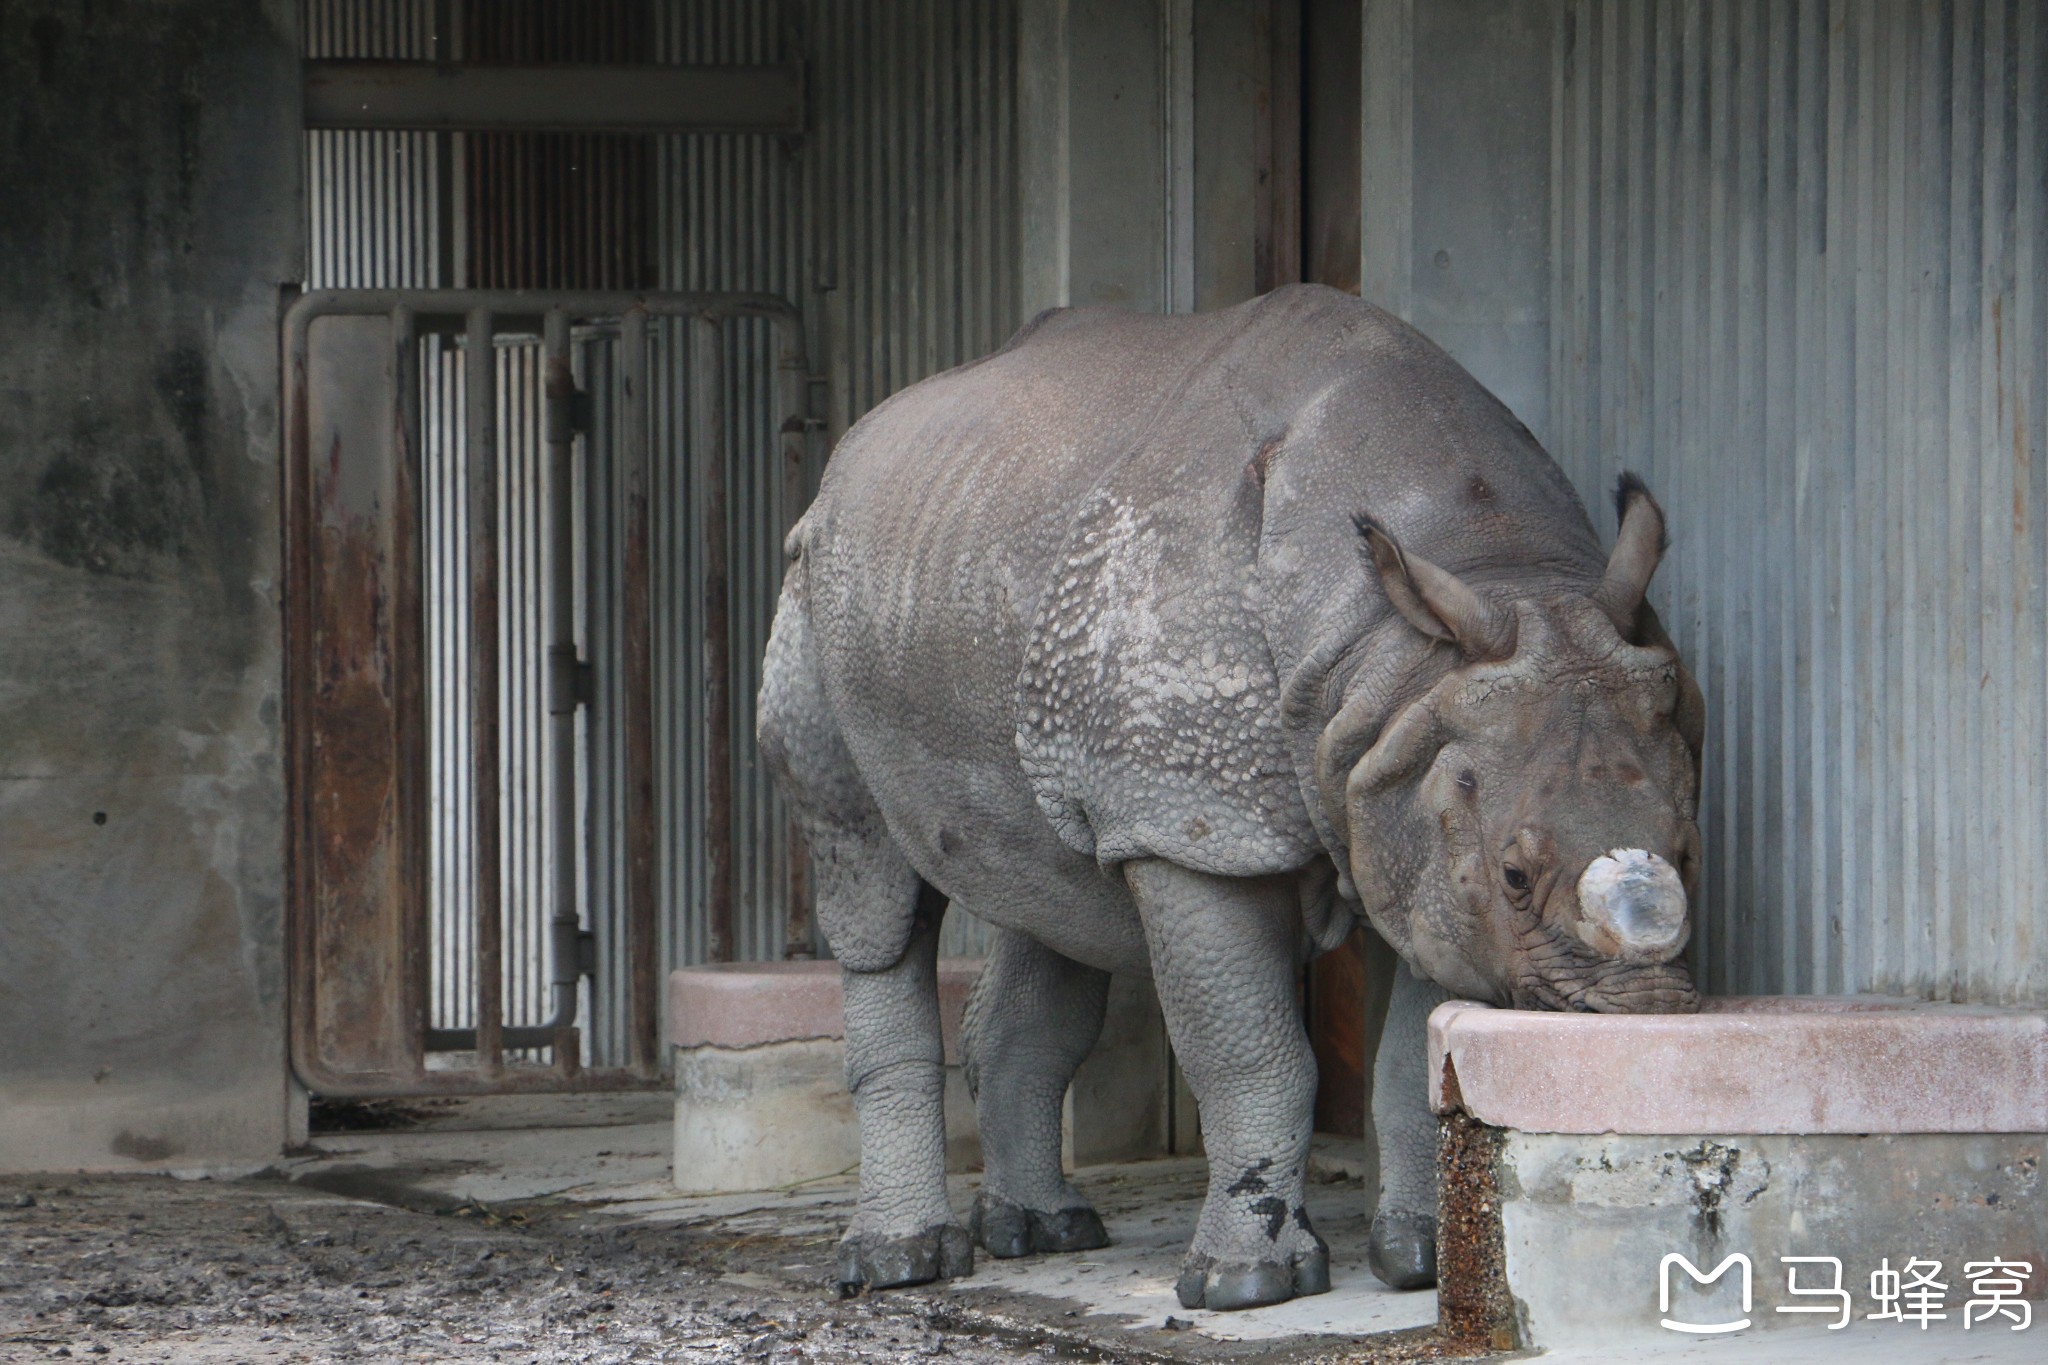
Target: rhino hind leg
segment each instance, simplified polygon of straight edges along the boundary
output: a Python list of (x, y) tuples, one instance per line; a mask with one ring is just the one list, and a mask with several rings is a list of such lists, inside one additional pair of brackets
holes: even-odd
[(1368, 1260), (1374, 1275), (1391, 1288), (1402, 1290), (1426, 1288), (1436, 1283), (1437, 1185), (1437, 1121), (1428, 1108), (1427, 1019), (1435, 1007), (1450, 996), (1440, 987), (1419, 977), (1405, 964), (1397, 968), (1388, 1016), (1375, 1062), (1372, 1110), (1381, 1176), (1378, 1204), (1370, 1233)]
[(814, 664), (806, 605), (807, 573), (801, 559), (790, 568), (767, 651), (759, 703), (759, 731), (764, 759), (793, 806), (811, 855), (819, 923), (842, 971), (847, 1079), (860, 1125), (860, 1201), (837, 1258), (837, 1280), (843, 1292), (923, 1283), (972, 1273), (972, 1244), (950, 1209), (945, 1181), (944, 1064), (936, 974), (937, 940), (946, 901), (922, 882), (893, 839), (847, 748)]
[(1145, 927), (1156, 985), (1173, 1046), (1199, 1103), (1210, 1169), (1207, 1197), (1176, 1288), (1183, 1307), (1228, 1310), (1250, 1308), (1329, 1290), (1328, 1247), (1311, 1227), (1302, 1190), (1311, 1137), (1316, 1069), (1294, 996), (1300, 931), (1297, 887), (1288, 878), (1228, 879), (1190, 871), (1159, 860), (1143, 860), (1124, 867)]
[[(842, 1293), (919, 1284), (971, 1274), (974, 1262), (969, 1234), (955, 1219), (947, 1198), (943, 1055), (936, 975), (937, 942), (945, 901), (911, 879), (916, 905), (908, 944), (896, 963), (874, 971), (842, 966), (848, 1079), (860, 1125), (862, 1153), (859, 1206), (837, 1256), (837, 1280)], [(842, 884), (850, 870), (843, 852), (832, 877), (821, 881), (820, 896), (857, 893)], [(892, 889), (893, 878), (879, 878), (858, 892)]]
[(1110, 975), (1065, 957), (1025, 934), (997, 929), (994, 945), (970, 993), (964, 1031), (968, 1083), (975, 1099), (986, 1174), (969, 1222), (974, 1243), (998, 1258), (1097, 1249), (1110, 1243), (1098, 1213), (1065, 1178), (1062, 1163), (1062, 1105), (1067, 1086), (1101, 1033)]

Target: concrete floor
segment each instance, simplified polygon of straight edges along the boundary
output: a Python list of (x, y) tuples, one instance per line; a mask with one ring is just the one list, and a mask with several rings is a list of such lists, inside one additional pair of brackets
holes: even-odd
[[(1109, 1362), (1340, 1361), (1395, 1365), (1440, 1357), (1433, 1295), (1388, 1293), (1364, 1270), (1365, 1194), (1355, 1158), (1341, 1146), (1319, 1150), (1309, 1206), (1333, 1249), (1333, 1293), (1240, 1315), (1186, 1312), (1172, 1299), (1171, 1281), (1201, 1202), (1203, 1163), (1178, 1159), (1087, 1169), (1077, 1179), (1101, 1209), (1116, 1244), (1098, 1253), (982, 1263), (968, 1280), (840, 1300), (828, 1290), (834, 1248), (854, 1200), (850, 1174), (781, 1191), (680, 1199), (669, 1186), (667, 1102), (647, 1097), (553, 1106), (517, 1101), (426, 1110), (413, 1131), (328, 1132), (283, 1166), (251, 1180), (182, 1181), (153, 1177), (24, 1177), (0, 1182), (0, 1361), (88, 1358), (158, 1362), (254, 1360), (293, 1365), (342, 1360), (552, 1362), (887, 1361), (943, 1357), (954, 1365), (1014, 1365), (1046, 1358)], [(1859, 1322), (1839, 1333), (1805, 1326), (1706, 1341), (1654, 1334), (1547, 1353), (1559, 1365), (1641, 1361), (1662, 1365), (1967, 1365), (2042, 1361), (2048, 1323), (2020, 1332)], [(976, 1181), (955, 1180), (955, 1207), (966, 1208)]]
[[(1228, 1314), (1182, 1309), (1172, 1284), (1200, 1207), (1206, 1171), (1201, 1159), (1181, 1158), (1088, 1168), (1076, 1180), (1102, 1212), (1114, 1244), (1096, 1253), (999, 1262), (982, 1257), (972, 1278), (890, 1296), (912, 1297), (993, 1325), (1052, 1330), (1115, 1358), (1192, 1359), (1353, 1355), (1366, 1337), (1431, 1326), (1436, 1317), (1435, 1294), (1389, 1292), (1365, 1268), (1366, 1210), (1360, 1163), (1344, 1143), (1321, 1145), (1307, 1202), (1318, 1229), (1332, 1245), (1333, 1285), (1331, 1293), (1268, 1308)], [(822, 1290), (830, 1272), (831, 1252), (857, 1194), (853, 1174), (760, 1194), (677, 1197), (669, 1185), (668, 1114), (619, 1100), (615, 1125), (534, 1130), (350, 1132), (321, 1135), (286, 1168), (289, 1178), (321, 1189), (421, 1208), (546, 1209), (552, 1221), (712, 1228), (738, 1244), (777, 1254), (750, 1256), (731, 1273), (759, 1280), (764, 1288)], [(953, 1204), (964, 1214), (980, 1178), (965, 1174), (952, 1180)]]
[[(1171, 1159), (1086, 1169), (1077, 1181), (1097, 1204), (1115, 1240), (1111, 1248), (1078, 1256), (980, 1262), (971, 1279), (884, 1296), (971, 1330), (1066, 1343), (1059, 1353), (1115, 1360), (1308, 1359), (1399, 1360), (1428, 1354), (1414, 1330), (1435, 1322), (1435, 1295), (1387, 1292), (1366, 1270), (1363, 1169), (1350, 1146), (1319, 1141), (1309, 1201), (1317, 1226), (1333, 1247), (1333, 1291), (1326, 1295), (1235, 1315), (1183, 1310), (1172, 1295), (1172, 1280), (1201, 1202), (1204, 1166), (1198, 1159)], [(562, 1223), (683, 1228), (716, 1235), (738, 1249), (725, 1281), (780, 1292), (820, 1292), (854, 1196), (852, 1174), (764, 1194), (676, 1197), (668, 1183), (669, 1115), (665, 1097), (594, 1100), (580, 1117), (519, 1101), (495, 1101), (496, 1113), (463, 1110), (461, 1124), (528, 1123), (550, 1114), (597, 1126), (447, 1130), (327, 1134), (289, 1168), (291, 1179), (419, 1208), (548, 1209)], [(1920, 1330), (1860, 1321), (1839, 1333), (1803, 1326), (1706, 1341), (1661, 1334), (1539, 1353), (1555, 1365), (1605, 1365), (1623, 1359), (1673, 1365), (1967, 1365), (2035, 1365), (2048, 1354), (2048, 1322), (2023, 1331)], [(978, 1181), (971, 1175), (953, 1179), (953, 1203), (964, 1213)]]
[(2021, 1330), (1974, 1328), (1966, 1333), (1953, 1321), (1926, 1330), (1889, 1323), (1858, 1322), (1836, 1332), (1820, 1327), (1798, 1327), (1740, 1334), (1717, 1340), (1689, 1340), (1673, 1335), (1631, 1339), (1625, 1352), (1608, 1343), (1560, 1348), (1539, 1355), (1545, 1365), (1614, 1365), (1621, 1360), (1644, 1365), (2038, 1365), (2048, 1357), (2048, 1323)]

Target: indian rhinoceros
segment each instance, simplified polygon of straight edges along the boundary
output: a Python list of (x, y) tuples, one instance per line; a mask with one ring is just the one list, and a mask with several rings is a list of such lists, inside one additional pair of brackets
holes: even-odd
[[(859, 1206), (837, 1256), (841, 1286), (895, 1286), (970, 1273), (975, 1244), (997, 1257), (1104, 1246), (1103, 1223), (1061, 1169), (1061, 1097), (1101, 1029), (1111, 972), (1149, 973), (1199, 1109), (1210, 1169), (1207, 1197), (1177, 1287), (1183, 1305), (1242, 1309), (1328, 1288), (1328, 1254), (1302, 1203), (1317, 1072), (1296, 1000), (1299, 969), (1364, 916), (1404, 959), (1376, 1067), (1373, 1109), (1384, 1169), (1369, 1258), (1380, 1278), (1400, 1288), (1434, 1281), (1435, 1125), (1425, 1104), (1424, 1017), (1448, 995), (1522, 1007), (1607, 1011), (1691, 1009), (1697, 1002), (1684, 962), (1703, 704), (1643, 597), (1664, 540), (1662, 513), (1638, 480), (1622, 479), (1618, 543), (1605, 555), (1574, 490), (1524, 426), (1444, 352), (1390, 314), (1334, 290), (1296, 286), (1215, 314), (1164, 317), (1082, 310), (1046, 313), (995, 354), (904, 389), (857, 423), (837, 446), (816, 501), (794, 530), (760, 698), (760, 740), (812, 852), (818, 921), (843, 968), (847, 1071), (863, 1136)], [(993, 925), (994, 945), (969, 997), (963, 1038), (987, 1171), (966, 1229), (947, 1204), (935, 942), (948, 902)]]

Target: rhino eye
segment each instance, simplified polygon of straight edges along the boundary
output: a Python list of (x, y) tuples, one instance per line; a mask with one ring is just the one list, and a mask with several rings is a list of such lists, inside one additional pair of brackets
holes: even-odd
[(1530, 887), (1530, 881), (1527, 875), (1518, 867), (1511, 865), (1505, 865), (1503, 871), (1503, 876), (1508, 886), (1513, 890), (1520, 892), (1527, 891)]
[(1476, 792), (1477, 782), (1475, 772), (1468, 768), (1460, 772), (1456, 780), (1457, 784), (1464, 792), (1471, 793)]

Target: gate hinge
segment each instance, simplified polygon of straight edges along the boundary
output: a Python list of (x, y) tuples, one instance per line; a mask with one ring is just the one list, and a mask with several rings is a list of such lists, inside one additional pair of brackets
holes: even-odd
[(550, 648), (548, 655), (549, 665), (549, 712), (558, 715), (573, 712), (578, 706), (589, 705), (593, 699), (595, 686), (593, 665), (579, 658), (573, 646), (563, 645)]
[(577, 435), (588, 435), (593, 425), (594, 399), (588, 391), (573, 389), (563, 392), (560, 387), (551, 385), (546, 393), (545, 414), (545, 439), (554, 443), (567, 442)]

